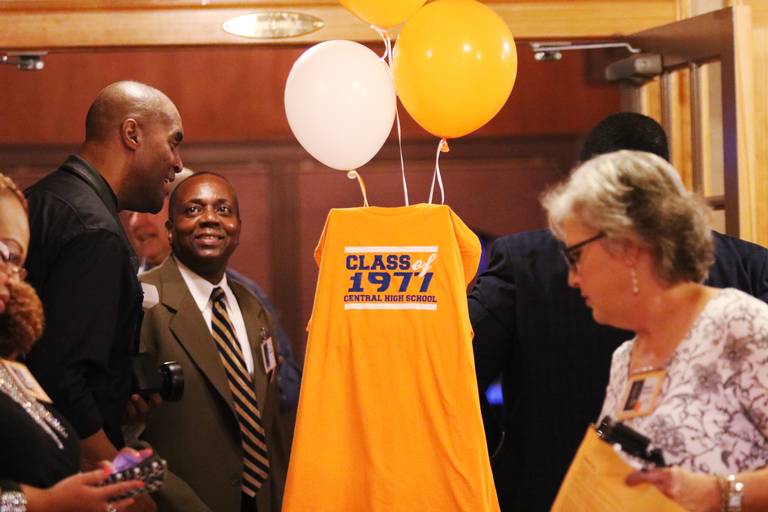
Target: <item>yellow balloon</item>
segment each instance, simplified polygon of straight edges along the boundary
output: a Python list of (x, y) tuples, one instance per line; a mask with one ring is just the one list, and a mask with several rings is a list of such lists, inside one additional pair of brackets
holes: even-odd
[(440, 137), (453, 138), (465, 135), (481, 127), (496, 115), (510, 95), (517, 74), (517, 55), (514, 39), (505, 22), (491, 9), (474, 0), (438, 0), (423, 7), (405, 24), (398, 37), (394, 50), (393, 69), (396, 90), (407, 112), (427, 131)]
[(363, 20), (371, 24), (381, 28), (388, 28), (400, 24), (414, 14), (427, 0), (340, 0), (341, 4), (354, 14)]

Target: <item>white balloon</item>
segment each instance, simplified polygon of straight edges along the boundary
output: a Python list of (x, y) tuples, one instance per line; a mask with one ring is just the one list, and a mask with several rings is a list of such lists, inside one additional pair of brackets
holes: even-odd
[(356, 42), (341, 40), (321, 42), (305, 51), (294, 64), (287, 79), (284, 98), (286, 114), (291, 129), (302, 146), (315, 158), (327, 166), (341, 170), (357, 169), (372, 159), (384, 144), (392, 128), (396, 109), (396, 98), (393, 82), (387, 66), (372, 50)]

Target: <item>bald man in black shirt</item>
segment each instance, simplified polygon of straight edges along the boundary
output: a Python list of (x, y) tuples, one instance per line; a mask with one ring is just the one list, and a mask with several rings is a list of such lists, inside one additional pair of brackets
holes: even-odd
[(125, 81), (109, 85), (98, 94), (86, 116), (86, 138), (78, 153), (69, 157), (59, 168), (28, 189), (31, 236), (27, 266), (30, 281), (43, 301), (46, 317), (46, 332), (28, 356), (27, 363), (82, 439), (82, 464), (85, 469), (103, 460), (112, 460), (123, 443), (121, 421), (131, 386), (130, 355), (136, 350), (141, 319), (141, 289), (136, 277), (137, 260), (118, 219), (119, 210), (158, 212), (163, 205), (163, 185), (171, 181), (182, 168), (179, 147), (183, 137), (181, 118), (173, 102), (159, 90), (141, 83)]

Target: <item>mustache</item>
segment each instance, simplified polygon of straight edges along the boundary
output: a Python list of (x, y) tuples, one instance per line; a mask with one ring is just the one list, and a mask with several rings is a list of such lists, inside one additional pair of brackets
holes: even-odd
[(24, 281), (16, 283), (8, 283), (10, 294), (10, 300), (7, 305), (5, 313), (0, 316), (0, 356), (7, 356), (15, 352), (27, 353), (42, 334), (44, 329), (44, 313), (42, 304), (33, 287)]

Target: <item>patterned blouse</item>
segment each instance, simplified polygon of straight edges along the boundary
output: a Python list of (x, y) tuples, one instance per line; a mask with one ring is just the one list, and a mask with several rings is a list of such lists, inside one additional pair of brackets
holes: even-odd
[[(651, 439), (652, 448), (661, 448), (667, 463), (692, 471), (711, 474), (724, 474), (756, 469), (768, 465), (768, 328), (768, 305), (736, 289), (725, 289), (718, 292), (706, 305), (666, 365), (666, 374), (655, 410), (649, 415), (625, 420), (626, 424)], [(629, 360), (635, 339), (623, 343), (613, 354), (610, 378), (600, 418), (609, 415), (615, 418), (626, 392)]]

